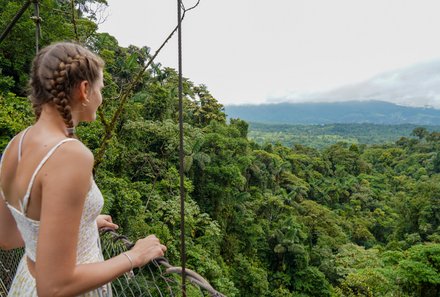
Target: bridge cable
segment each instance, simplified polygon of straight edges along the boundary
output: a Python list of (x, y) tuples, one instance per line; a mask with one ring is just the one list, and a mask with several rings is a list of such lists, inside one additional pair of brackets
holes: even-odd
[(5, 29), (0, 36), (0, 43), (5, 39), (15, 25), (32, 3), (34, 3), (34, 15), (30, 18), (35, 22), (36, 26), (36, 34), (35, 32), (36, 40), (36, 53), (38, 53), (39, 49), (39, 40), (41, 37), (41, 20), (39, 12), (39, 0), (29, 0), (25, 2), (25, 3), (19, 10)]
[(34, 6), (34, 15), (31, 19), (35, 22), (36, 28), (35, 36), (36, 40), (35, 44), (36, 48), (36, 53), (40, 52), (39, 51), (39, 40), (41, 37), (41, 20), (39, 10), (39, 0), (33, 0)]
[(183, 95), (182, 62), (182, 16), (181, 18), (182, 10), (182, 0), (177, 0), (177, 7), (178, 11), (177, 15), (178, 19), (178, 66), (179, 78), (178, 82), (179, 104), (179, 161), (180, 191), (180, 213), (181, 217), (180, 226), (181, 253), (182, 281), (182, 297), (186, 297), (186, 257), (185, 234), (185, 200), (184, 177), (184, 145), (183, 114)]
[(0, 43), (4, 40), (16, 23), (21, 17), (26, 10), (30, 5), (32, 2), (32, 0), (28, 0), (20, 9), (5, 29), (0, 36)]

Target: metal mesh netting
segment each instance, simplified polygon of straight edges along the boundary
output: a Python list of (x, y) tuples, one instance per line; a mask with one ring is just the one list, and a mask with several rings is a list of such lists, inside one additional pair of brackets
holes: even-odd
[[(112, 288), (115, 296), (134, 297), (151, 296), (182, 296), (181, 289), (181, 268), (170, 265), (166, 258), (157, 258), (147, 265), (135, 271), (134, 277), (123, 276), (112, 282)], [(101, 238), (104, 257), (107, 258), (120, 254), (130, 248), (132, 244), (127, 238), (106, 228), (101, 234)], [(225, 297), (221, 293), (217, 292), (204, 278), (192, 270), (186, 269), (186, 278), (189, 285), (186, 286), (186, 294), (188, 297), (197, 296), (212, 296)]]
[(6, 296), (9, 288), (12, 282), (15, 272), (22, 257), (25, 249), (19, 249), (8, 251), (4, 251), (0, 249), (0, 297)]
[[(134, 271), (134, 276), (123, 275), (112, 282), (113, 297), (147, 297), (166, 296), (177, 297), (182, 296), (181, 283), (181, 268), (170, 265), (166, 258), (157, 258), (147, 265)], [(23, 249), (19, 249), (12, 251), (0, 251), (0, 297), (6, 296), (19, 262), (23, 254)], [(118, 234), (106, 228), (101, 234), (102, 247), (104, 258), (107, 259), (117, 255), (125, 251), (131, 247), (132, 243), (124, 236)], [(186, 281), (187, 279), (186, 294), (189, 297), (204, 296), (209, 296), (226, 297), (218, 292), (201, 276), (192, 270), (186, 269)]]

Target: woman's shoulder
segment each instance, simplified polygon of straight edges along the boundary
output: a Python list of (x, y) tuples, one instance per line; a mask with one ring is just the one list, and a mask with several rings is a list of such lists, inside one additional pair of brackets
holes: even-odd
[(79, 140), (78, 139), (74, 139), (66, 138), (63, 142), (59, 149), (62, 154), (67, 158), (73, 160), (83, 159), (89, 161), (93, 162), (94, 158), (93, 154), (89, 148)]
[(78, 189), (82, 188), (81, 184), (86, 188), (90, 188), (90, 177), (92, 174), (94, 163), (93, 153), (82, 143), (78, 140), (70, 140), (68, 141), (63, 141), (61, 145), (58, 146), (41, 170), (39, 182), (47, 188), (48, 187), (58, 189), (62, 188), (65, 189), (73, 185)]
[(5, 147), (2, 150), (0, 155), (3, 162), (3, 159), (11, 159), (16, 160), (18, 155), (18, 149), (20, 140), (29, 128), (29, 127), (19, 132), (9, 140)]
[(89, 148), (80, 141), (76, 139), (71, 139), (67, 138), (59, 142), (59, 145), (51, 158), (53, 162), (50, 163), (61, 163), (65, 166), (72, 168), (77, 167), (85, 169), (92, 169), (94, 162), (94, 158), (93, 154)]

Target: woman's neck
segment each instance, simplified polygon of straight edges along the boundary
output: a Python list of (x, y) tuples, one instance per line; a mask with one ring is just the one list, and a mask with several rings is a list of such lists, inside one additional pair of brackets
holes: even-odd
[[(34, 126), (42, 128), (46, 132), (53, 134), (60, 134), (67, 135), (67, 128), (61, 116), (55, 107), (54, 107), (47, 104), (43, 106), (40, 116), (38, 120)], [(77, 125), (77, 121), (73, 118), (74, 127)]]

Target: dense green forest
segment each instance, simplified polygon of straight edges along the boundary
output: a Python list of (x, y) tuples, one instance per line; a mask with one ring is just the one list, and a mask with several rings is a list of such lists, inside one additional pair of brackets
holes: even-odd
[[(188, 266), (206, 277), (214, 287), (229, 297), (238, 296), (298, 297), (313, 296), (412, 296), (439, 297), (440, 290), (440, 133), (420, 127), (413, 129), (413, 137), (403, 137), (393, 143), (381, 145), (334, 144), (320, 150), (304, 145), (259, 144), (248, 139), (249, 124), (237, 118), (227, 123), (223, 107), (210, 93), (207, 86), (195, 84), (185, 78), (184, 85), (186, 219)], [(149, 47), (121, 47), (115, 38), (105, 33), (96, 33), (98, 16), (91, 5), (106, 2), (89, 0), (76, 1), (75, 11), (71, 10), (70, 1), (46, 1), (41, 1), (43, 45), (60, 40), (77, 40), (88, 46), (106, 60), (104, 102), (99, 111), (97, 121), (79, 126), (79, 137), (96, 154), (95, 178), (105, 198), (105, 209), (121, 227), (122, 232), (134, 239), (154, 232), (168, 247), (167, 257), (174, 263), (179, 263), (179, 182), (178, 173), (177, 74), (175, 70), (150, 61), (153, 55)], [(0, 47), (0, 150), (16, 134), (34, 121), (29, 102), (25, 97), (30, 63), (34, 55), (35, 28), (28, 11)], [(0, 0), (0, 28), (4, 28), (23, 2)], [(148, 64), (146, 71), (140, 71)]]
[[(338, 123), (332, 124), (310, 125), (274, 124), (267, 124), (250, 122), (248, 137), (259, 144), (272, 143), (274, 144), (279, 143), (289, 147), (299, 144), (315, 148), (321, 149), (340, 142), (351, 144), (390, 144), (395, 142), (402, 137), (416, 137), (413, 133), (414, 129), (421, 126), (411, 124), (391, 125), (369, 124), (365, 123), (361, 124), (357, 123), (344, 124)], [(423, 126), (426, 130), (431, 132), (440, 130), (440, 126)]]

